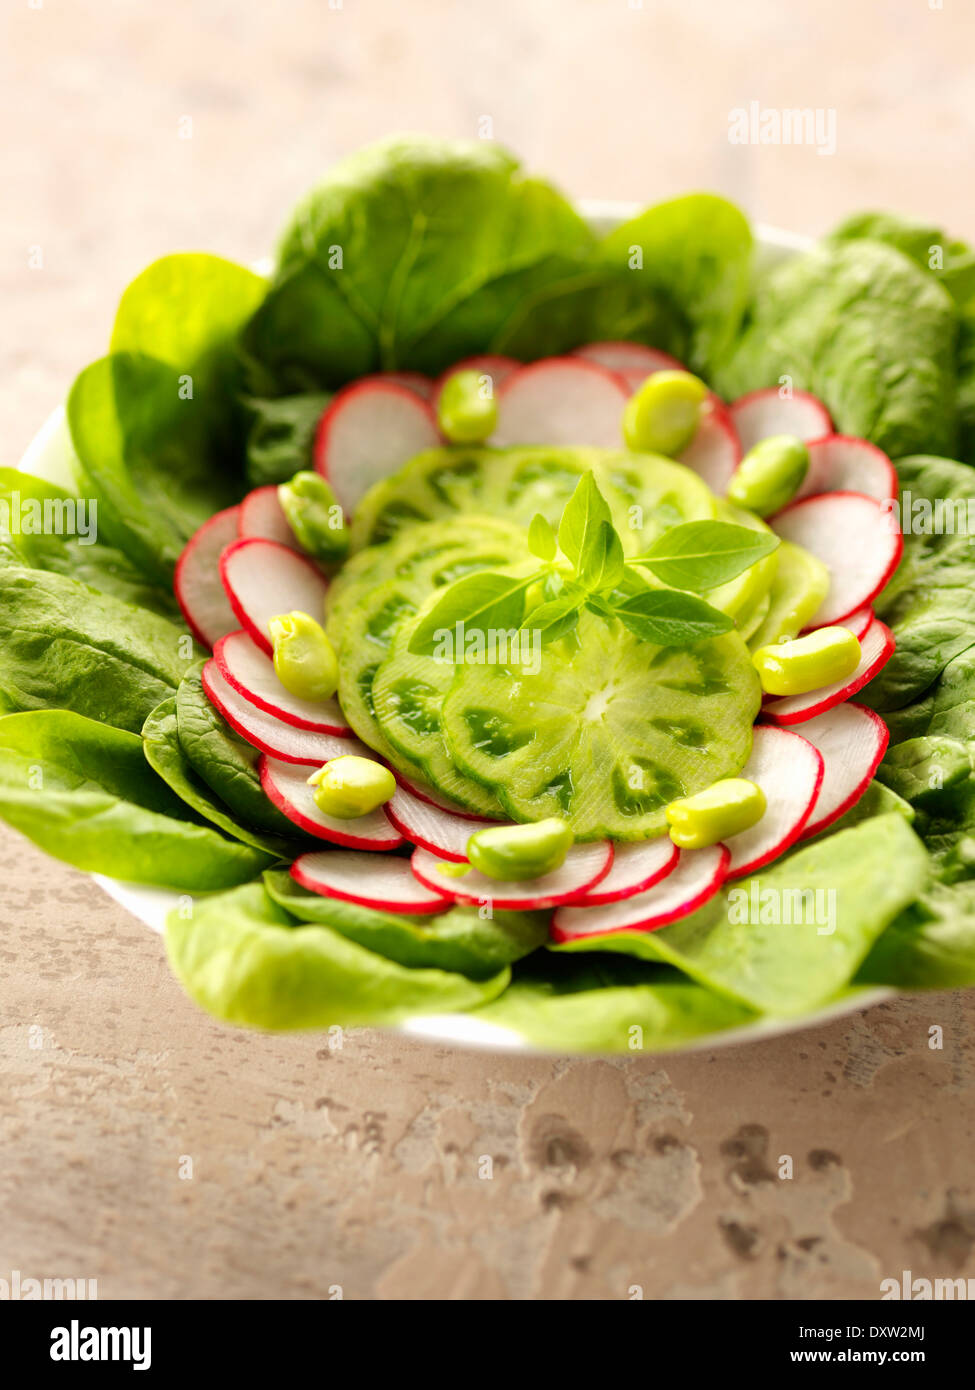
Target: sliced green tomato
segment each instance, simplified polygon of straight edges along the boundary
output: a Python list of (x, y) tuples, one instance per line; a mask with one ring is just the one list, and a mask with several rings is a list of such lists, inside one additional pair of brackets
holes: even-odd
[(444, 448), (420, 454), (397, 474), (373, 487), (358, 506), (352, 529), (351, 544), (354, 551), (384, 541), (421, 521), (480, 512), (526, 527), (539, 511), (555, 526), (581, 475), (592, 470), (628, 553), (636, 553), (669, 526), (713, 516), (714, 501), (706, 485), (692, 471), (663, 457), (617, 450), (535, 447), (508, 449)]
[(454, 677), (454, 667), (427, 656), (418, 656), (408, 650), (415, 626), (441, 596), (437, 593), (429, 596), (417, 616), (399, 625), (386, 656), (373, 677), (371, 692), (372, 710), (393, 762), (420, 767), (423, 779), (443, 794), (479, 814), (501, 819), (504, 813), (496, 796), (480, 782), (465, 775), (456, 765), (445, 746), (441, 725), (443, 701)]
[[(734, 579), (703, 594), (708, 603), (736, 620), (740, 628), (748, 625), (756, 610), (771, 588), (776, 574), (778, 559), (778, 549), (748, 568)], [(743, 526), (767, 534), (771, 531), (760, 518), (721, 499), (715, 499), (715, 519)]]
[(471, 777), (494, 789), (507, 812), (519, 822), (562, 816), (578, 838), (644, 839), (666, 832), (665, 804), (738, 774), (750, 755), (753, 722), (762, 701), (759, 683), (744, 642), (735, 631), (686, 649), (658, 648), (592, 614), (583, 613), (576, 634), (543, 648), (538, 673), (513, 665), (459, 665), (443, 706), (443, 732), (453, 760)]
[(743, 640), (747, 643), (753, 634), (763, 625), (769, 614), (771, 607), (771, 593), (766, 593), (756, 604), (738, 618), (738, 630)]
[(745, 638), (752, 650), (795, 637), (810, 622), (829, 590), (829, 571), (820, 560), (798, 545), (783, 540), (777, 552), (779, 558), (777, 571), (769, 595), (769, 610), (759, 626)]
[[(418, 601), (414, 590), (404, 583), (393, 580), (384, 582), (373, 589), (368, 599), (360, 603), (345, 619), (339, 651), (339, 672), (338, 699), (345, 717), (359, 738), (382, 756), (388, 757), (392, 752), (375, 718), (372, 701), (372, 681), (389, 647), (398, 624), (415, 613)], [(413, 768), (414, 775), (422, 775), (421, 769)]]

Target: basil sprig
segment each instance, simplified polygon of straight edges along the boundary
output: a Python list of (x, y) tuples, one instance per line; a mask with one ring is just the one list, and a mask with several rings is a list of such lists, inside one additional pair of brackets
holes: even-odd
[[(544, 643), (569, 635), (584, 608), (623, 625), (645, 641), (665, 647), (685, 647), (733, 629), (731, 618), (695, 595), (723, 585), (775, 550), (779, 538), (727, 522), (698, 521), (676, 526), (664, 532), (644, 554), (627, 561), (608, 506), (590, 472), (581, 477), (555, 530), (544, 516), (536, 513), (528, 529), (528, 549), (544, 563), (535, 573), (519, 578), (488, 572), (472, 574), (451, 585), (414, 631), (408, 650), (419, 655), (433, 655), (441, 635), (461, 624), (468, 631), (528, 629), (538, 631)], [(646, 567), (667, 588), (650, 587), (640, 573)], [(568, 565), (557, 559), (559, 551)]]

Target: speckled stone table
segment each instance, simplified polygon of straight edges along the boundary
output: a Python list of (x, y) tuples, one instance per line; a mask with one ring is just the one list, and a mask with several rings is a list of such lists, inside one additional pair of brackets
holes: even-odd
[[(881, 1278), (975, 1276), (975, 993), (898, 1000), (783, 1040), (659, 1060), (526, 1058), (461, 1051), (370, 1031), (348, 1033), (339, 1051), (318, 1036), (264, 1037), (222, 1028), (192, 1008), (168, 973), (159, 940), (76, 874), (0, 829), (0, 1276), (96, 1278), (100, 1296), (542, 1299), (879, 1297)], [(975, 115), (966, 97), (975, 15), (956, 0), (931, 8), (922, 0), (799, 0), (736, 5), (523, 0), (483, 5), (303, 0), (282, 9), (212, 0), (115, 6), (104, 0), (10, 2), (0, 17), (2, 371), (0, 429), (6, 459), (14, 460), (80, 365), (103, 350), (120, 287), (163, 250), (203, 247), (248, 260), (265, 252), (290, 203), (335, 156), (393, 128), (476, 135), (478, 120), (577, 195), (650, 199), (698, 185), (723, 189), (764, 220), (816, 232), (858, 206), (893, 206), (975, 236), (968, 185), (950, 171), (970, 165)], [(750, 103), (836, 111), (837, 151), (729, 144), (729, 111)]]

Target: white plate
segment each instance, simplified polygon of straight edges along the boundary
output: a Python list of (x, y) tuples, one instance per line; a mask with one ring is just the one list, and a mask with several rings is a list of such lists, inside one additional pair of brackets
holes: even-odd
[[(467, 1047), (540, 1054), (545, 1051), (527, 1044), (517, 1032), (478, 1020), (475, 1015), (447, 1014), (414, 1017), (401, 1027), (404, 1033), (438, 1042), (447, 1041)], [(771, 1019), (710, 1036), (675, 1051), (711, 1049), (794, 1032), (863, 1009), (897, 993), (889, 988), (874, 988), (825, 1007), (800, 1019)], [(63, 405), (54, 411), (30, 443), (19, 464), (21, 470), (74, 490), (71, 460), (73, 453)], [(121, 881), (95, 874), (92, 879), (113, 899), (155, 932), (161, 933), (169, 910), (178, 905), (181, 896), (171, 891)], [(760, 265), (771, 265), (810, 247), (811, 238), (759, 224), (755, 229)], [(597, 232), (605, 233), (640, 210), (637, 204), (590, 200), (581, 202), (582, 211)], [(269, 267), (263, 262), (254, 268), (265, 274)]]

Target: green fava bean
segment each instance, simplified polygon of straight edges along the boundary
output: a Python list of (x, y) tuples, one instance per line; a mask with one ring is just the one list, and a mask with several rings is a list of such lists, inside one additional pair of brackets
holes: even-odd
[(820, 628), (795, 640), (761, 648), (754, 653), (753, 660), (764, 692), (775, 696), (798, 695), (844, 680), (855, 671), (861, 660), (860, 642), (849, 629), (838, 626)]
[(668, 370), (650, 375), (627, 402), (623, 417), (623, 433), (627, 448), (640, 452), (653, 452), (674, 458), (690, 444), (700, 424), (701, 410), (707, 396), (707, 388), (700, 379), (687, 372)]
[(467, 852), (471, 865), (486, 876), (494, 879), (514, 881), (533, 879), (554, 871), (561, 866), (573, 842), (572, 831), (565, 821), (554, 817), (531, 824), (493, 826), (475, 833), (468, 839)]
[(283, 686), (296, 697), (312, 701), (329, 699), (335, 693), (338, 683), (338, 662), (332, 645), (320, 624), (305, 613), (297, 611), (272, 618), (267, 624), (273, 647), (273, 662), (276, 673)]
[(670, 803), (665, 809), (671, 839), (681, 849), (696, 849), (708, 847), (748, 829), (757, 823), (765, 813), (767, 802), (762, 789), (754, 782), (741, 778), (722, 779), (699, 793)]
[(301, 548), (321, 562), (332, 563), (342, 559), (348, 551), (349, 540), (343, 512), (330, 486), (315, 471), (303, 470), (295, 474), (289, 482), (278, 485), (278, 497), (286, 518)]
[(796, 436), (778, 435), (762, 439), (744, 456), (734, 473), (727, 490), (728, 500), (764, 518), (782, 509), (795, 495), (805, 478), (809, 467), (809, 454), (805, 443)]
[(498, 409), (490, 378), (475, 370), (462, 370), (451, 375), (444, 384), (437, 402), (438, 425), (443, 435), (452, 443), (471, 445), (484, 442), (494, 431), (497, 425)]
[(391, 799), (396, 789), (395, 779), (389, 769), (377, 761), (355, 755), (343, 755), (328, 762), (307, 780), (315, 788), (314, 797), (315, 803), (323, 814), (340, 819), (354, 819), (370, 814)]

